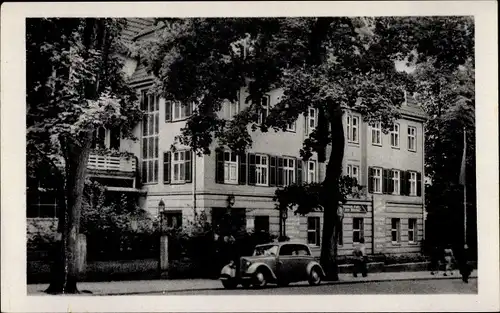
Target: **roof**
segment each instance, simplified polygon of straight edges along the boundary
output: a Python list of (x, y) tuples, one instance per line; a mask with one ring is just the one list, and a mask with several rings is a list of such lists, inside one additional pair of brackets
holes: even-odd
[(153, 75), (148, 73), (145, 65), (139, 62), (139, 64), (130, 78), (129, 82), (134, 85), (139, 83), (148, 81), (152, 81), (154, 77)]
[(143, 32), (144, 32), (144, 30), (152, 28), (154, 25), (154, 18), (126, 18), (126, 24), (122, 32), (123, 38), (128, 41), (133, 41), (137, 35), (138, 35)]

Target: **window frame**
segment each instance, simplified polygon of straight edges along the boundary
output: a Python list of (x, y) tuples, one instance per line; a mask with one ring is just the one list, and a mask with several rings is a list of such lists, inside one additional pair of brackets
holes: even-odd
[[(317, 128), (318, 124), (318, 109), (313, 107), (309, 107), (311, 108), (308, 108), (307, 121), (307, 126), (306, 124), (307, 129), (307, 133), (309, 134)], [(312, 128), (311, 125), (311, 121), (312, 121), (314, 126)], [(311, 115), (311, 112), (313, 112), (313, 115)]]
[[(316, 166), (316, 161), (314, 160), (309, 160), (305, 163), (307, 164), (306, 174), (307, 172), (306, 181), (309, 183), (313, 183), (317, 181)], [(310, 167), (310, 164), (313, 164), (313, 168), (311, 171)], [(311, 173), (313, 175), (313, 179), (311, 181), (310, 177)]]
[[(408, 126), (407, 131), (408, 129), (407, 139), (408, 143), (407, 145), (408, 151), (415, 152), (417, 151), (417, 128), (414, 126)], [(411, 143), (413, 143), (413, 148), (411, 147)]]
[[(158, 175), (159, 177), (159, 107), (160, 97), (156, 95), (147, 94), (147, 90), (141, 90), (141, 107), (144, 112), (142, 117), (141, 142), (141, 175), (142, 183), (147, 185), (150, 184), (157, 184), (159, 180)], [(152, 158), (150, 155), (150, 147), (151, 141), (153, 144)], [(147, 107), (144, 106), (144, 97), (148, 98)], [(149, 105), (151, 100), (153, 100), (153, 105)], [(150, 167), (152, 161), (153, 168)], [(152, 120), (152, 125), (150, 124)]]
[[(353, 217), (353, 221), (352, 236), (353, 243), (360, 243), (360, 241), (359, 241), (363, 236), (364, 238), (364, 218), (360, 217)], [(355, 233), (358, 233), (358, 239), (359, 240), (355, 241), (356, 235), (355, 237)], [(355, 228), (356, 224), (356, 221), (360, 221), (359, 222), (358, 224), (359, 228)]]
[[(391, 218), (391, 242), (393, 245), (396, 244), (400, 244), (401, 242), (401, 219), (399, 218)], [(394, 233), (396, 236), (396, 240), (394, 240)], [(396, 225), (394, 225), (394, 222), (396, 222)]]
[[(352, 114), (348, 114), (347, 117), (347, 139), (348, 143), (359, 144), (359, 123), (360, 117), (357, 115)], [(357, 137), (354, 139), (352, 138)]]
[[(355, 164), (347, 164), (347, 176), (348, 176), (352, 178), (356, 179), (356, 180), (359, 185), (360, 180), (359, 176), (360, 170), (360, 166)], [(354, 169), (355, 169), (357, 174), (356, 174), (354, 178)]]
[[(417, 222), (417, 218), (409, 218), (408, 221), (408, 243), (413, 244), (414, 244), (417, 242), (416, 237), (417, 239), (418, 226)], [(410, 233), (412, 234), (413, 238), (414, 239), (410, 240)]]
[(291, 122), (291, 123), (287, 125), (286, 130), (288, 132), (296, 132), (296, 121), (295, 121)]
[[(409, 175), (408, 179), (409, 185), (409, 196), (417, 196), (417, 172), (413, 171), (408, 171)], [(413, 185), (415, 187), (412, 189)], [(413, 178), (414, 176), (414, 180)]]
[[(283, 168), (282, 166), (283, 172), (283, 187), (288, 186), (293, 184), (297, 182), (296, 171), (297, 163), (297, 159), (293, 157), (283, 156)], [(290, 172), (292, 175), (292, 180), (290, 183), (288, 180)], [(290, 167), (290, 163), (291, 161), (292, 165)]]
[[(232, 184), (237, 185), (239, 182), (239, 155), (232, 151), (226, 151), (223, 151), (224, 180), (224, 184)], [(233, 166), (235, 170), (235, 179), (233, 180), (230, 179), (230, 166)], [(230, 155), (229, 156), (229, 161), (226, 161), (226, 154)], [(232, 161), (232, 156), (234, 156), (236, 161)], [(226, 175), (228, 176), (228, 179), (226, 179)], [(228, 170), (226, 174), (226, 170), (226, 169)]]
[[(171, 108), (171, 117), (170, 122), (175, 122), (182, 121), (190, 117), (192, 114), (194, 108), (194, 104), (192, 103), (188, 104), (191, 106), (190, 111), (191, 113), (188, 115), (186, 115), (185, 106), (183, 106), (181, 102), (177, 101), (173, 101), (175, 102), (171, 102), (170, 106)], [(174, 116), (177, 108), (179, 111), (179, 117)]]
[[(372, 167), (373, 173), (372, 179), (373, 179), (372, 185), (373, 187), (373, 193), (381, 194), (383, 192), (382, 187), (383, 173), (383, 169), (379, 167)], [(375, 175), (377, 171), (380, 173), (379, 176)], [(377, 180), (378, 179), (379, 184), (376, 184)], [(378, 191), (377, 189), (378, 186)]]
[[(319, 247), (321, 243), (321, 220), (319, 216), (308, 216), (307, 219), (307, 241), (308, 245), (313, 246)], [(309, 235), (310, 233), (314, 233), (314, 242), (311, 242), (310, 239)], [(314, 228), (310, 228), (309, 226), (311, 225), (310, 220), (313, 220)]]
[[(255, 154), (255, 185), (258, 186), (269, 186), (269, 163), (270, 161), (268, 156), (264, 154)], [(259, 178), (264, 178), (262, 177), (266, 178), (264, 182), (259, 182)], [(266, 164), (262, 164), (264, 159), (266, 160)], [(262, 170), (266, 174), (264, 175), (262, 174)], [(260, 161), (260, 163), (257, 163), (258, 158)], [(260, 171), (260, 175), (259, 177), (259, 173)]]
[[(379, 122), (377, 122), (372, 125), (371, 126), (371, 141), (372, 145), (378, 146), (382, 146), (382, 132), (381, 123)], [(377, 138), (376, 136), (374, 136), (375, 133), (378, 134), (378, 140), (379, 139), (377, 143), (376, 141), (375, 143), (374, 138)]]
[(230, 120), (231, 120), (235, 117), (234, 116), (238, 114), (240, 110), (240, 105), (239, 101), (226, 101), (224, 109), (225, 109), (224, 114), (225, 119)]
[[(269, 114), (270, 108), (270, 95), (268, 95), (266, 94), (261, 97), (259, 105), (258, 122), (260, 125), (264, 124), (266, 119)], [(265, 107), (262, 103), (263, 99), (266, 99), (267, 101)], [(265, 116), (264, 118), (263, 115), (262, 110), (264, 109), (266, 113)]]
[[(395, 123), (393, 126), (393, 128), (390, 133), (390, 143), (392, 148), (399, 149), (400, 147), (400, 125), (399, 123)], [(396, 128), (397, 126), (397, 131), (395, 130)]]
[[(391, 172), (391, 177), (393, 184), (393, 190), (392, 195), (401, 195), (401, 182), (401, 171), (396, 169), (392, 169)], [(397, 180), (395, 177), (395, 173), (397, 173)], [(396, 191), (397, 188), (397, 193)]]

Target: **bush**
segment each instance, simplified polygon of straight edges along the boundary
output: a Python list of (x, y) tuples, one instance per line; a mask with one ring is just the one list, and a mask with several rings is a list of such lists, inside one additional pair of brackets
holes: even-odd
[(56, 240), (57, 230), (57, 220), (46, 220), (30, 219), (27, 223), (27, 248), (29, 259), (41, 259), (34, 255), (43, 255), (39, 252), (46, 252), (50, 250), (53, 246)]

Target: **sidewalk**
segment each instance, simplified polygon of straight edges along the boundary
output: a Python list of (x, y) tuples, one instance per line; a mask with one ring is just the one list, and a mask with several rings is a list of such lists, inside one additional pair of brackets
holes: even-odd
[[(136, 295), (152, 293), (165, 293), (178, 291), (221, 289), (222, 286), (219, 280), (199, 279), (194, 279), (172, 280), (164, 279), (166, 280), (148, 280), (126, 281), (104, 282), (83, 282), (78, 284), (79, 291), (89, 291), (94, 295)], [(423, 272), (388, 272), (374, 273), (370, 274), (365, 278), (359, 276), (356, 278), (349, 274), (339, 274), (339, 281), (333, 282), (324, 282), (321, 284), (351, 284), (367, 282), (392, 281), (397, 280), (417, 280), (440, 279), (462, 279), (457, 270), (452, 276), (443, 276), (442, 272), (438, 275), (432, 275), (427, 271)], [(46, 295), (42, 292), (49, 286), (46, 284), (33, 284), (27, 286), (27, 291), (28, 295)], [(477, 271), (475, 270), (471, 273), (471, 278), (477, 278)], [(307, 282), (303, 282), (296, 285), (307, 285)], [(89, 293), (82, 293), (83, 296)]]

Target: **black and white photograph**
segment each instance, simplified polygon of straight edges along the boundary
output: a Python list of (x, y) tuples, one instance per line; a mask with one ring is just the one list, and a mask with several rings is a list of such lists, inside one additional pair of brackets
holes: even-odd
[[(340, 14), (331, 2), (315, 3), (316, 14), (299, 10), (309, 5), (305, 2), (288, 3), (293, 13), (279, 12), (279, 1), (269, 7), (254, 2), (261, 15), (243, 10), (252, 4), (241, 5), (237, 14), (226, 14), (235, 3), (213, 3), (215, 12), (200, 10), (211, 6), (208, 1), (193, 11), (185, 3), (183, 16), (169, 3), (129, 3), (124, 15), (125, 4), (88, 4), (77, 14), (49, 10), (16, 18), (24, 50), (18, 52), (17, 104), (2, 100), (2, 277), (5, 268), (20, 271), (16, 288), (5, 291), (9, 297), (23, 296), (26, 302), (63, 301), (53, 311), (118, 310), (112, 306), (91, 306), (105, 299), (120, 303), (123, 310), (140, 310), (156, 303), (159, 310), (226, 311), (224, 298), (232, 302), (230, 310), (299, 310), (283, 303), (265, 307), (273, 301), (289, 302), (280, 296), (294, 296), (303, 311), (318, 309), (320, 304), (301, 296), (344, 296), (344, 305), (337, 307), (324, 298), (322, 310), (378, 310), (382, 308), (432, 310), (428, 295), (456, 297), (431, 301), (451, 310), (461, 307), (452, 301), (470, 300), (464, 307), (473, 310), (499, 308), (498, 287), (498, 117), (497, 83), (482, 85), (485, 80), (497, 81), (497, 47), (489, 51), (489, 63), (480, 60), (479, 39), (495, 46), (492, 33), (479, 36), (487, 21), (496, 20), (496, 2), (483, 1), (468, 13), (444, 14), (446, 7), (459, 8), (456, 2), (434, 2), (435, 13), (418, 14), (407, 9), (392, 15), (388, 3), (379, 2), (378, 13), (353, 9), (370, 4), (346, 3), (351, 14)], [(405, 304), (367, 307), (360, 296), (384, 296), (384, 303), (396, 295), (420, 297)], [(2, 91), (13, 69), (2, 57)], [(248, 297), (240, 304), (237, 296), (268, 296), (258, 304)], [(12, 304), (2, 301), (2, 311), (17, 311)], [(14, 140), (20, 155), (15, 155), (6, 143)], [(16, 223), (5, 220), (15, 207)], [(15, 241), (17, 252), (8, 251), (9, 263), (3, 258)], [(221, 296), (209, 303), (198, 296)], [(4, 109), (17, 106), (16, 118)], [(406, 8), (425, 4), (406, 0)], [(18, 237), (5, 248), (4, 238)], [(9, 42), (2, 37), (2, 56)], [(479, 96), (479, 87), (490, 88)], [(25, 311), (43, 308), (22, 306)], [(17, 180), (15, 193), (10, 178)]]

